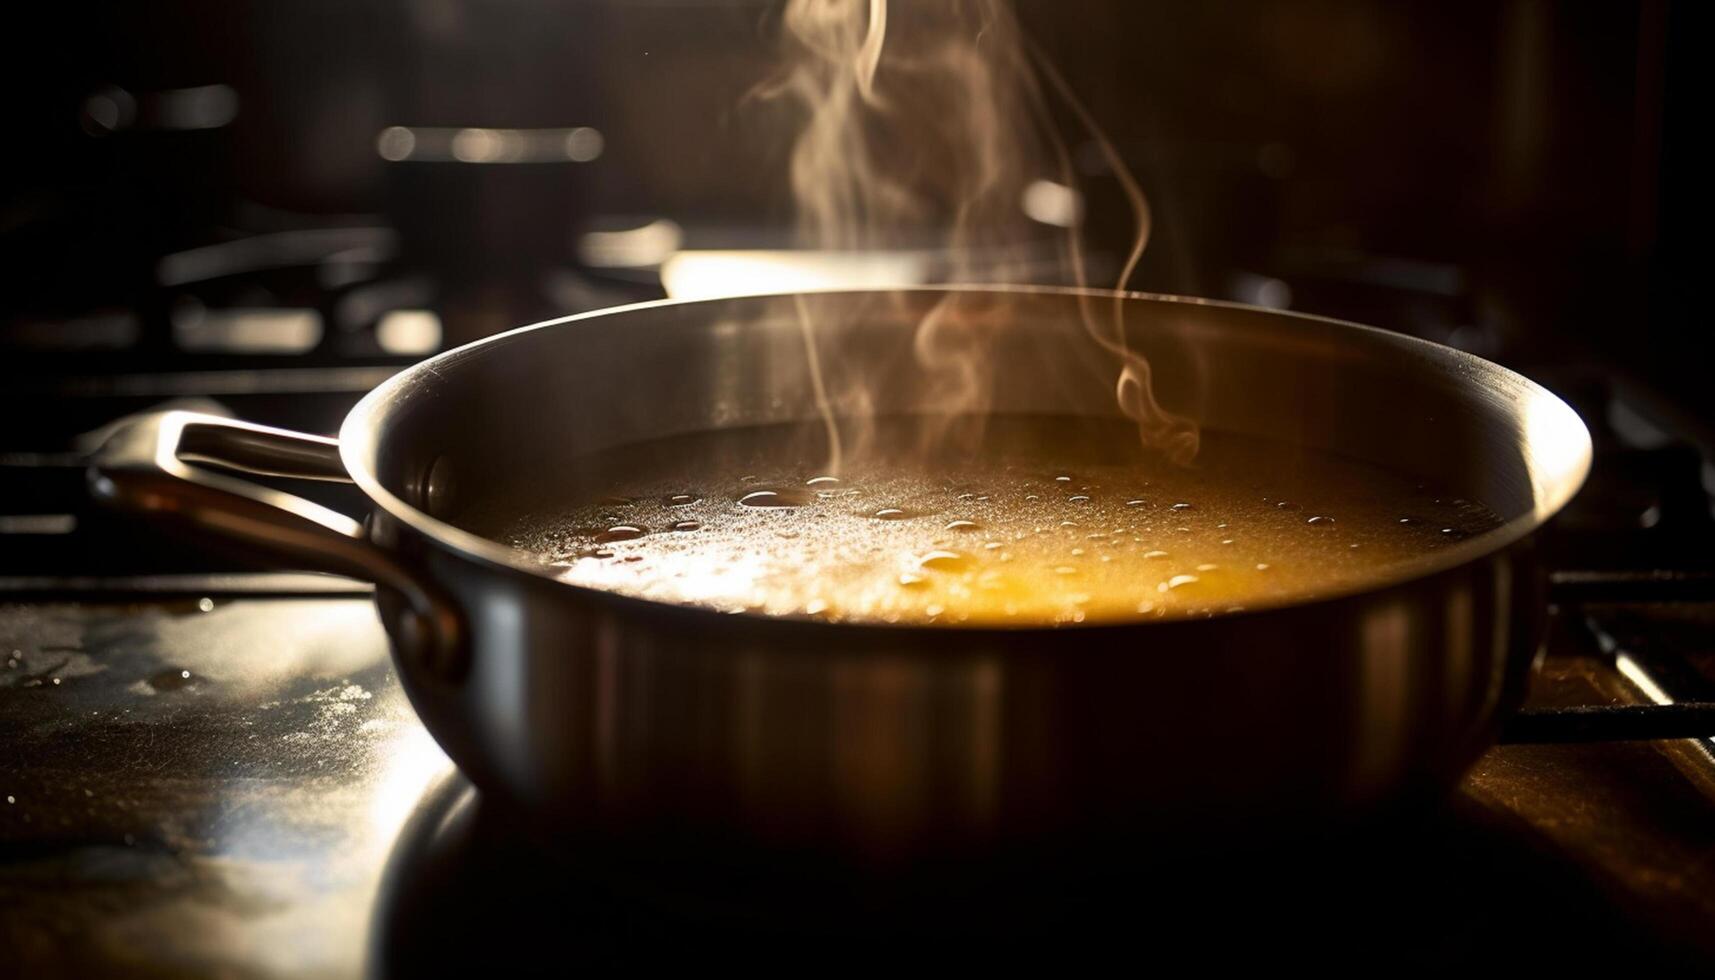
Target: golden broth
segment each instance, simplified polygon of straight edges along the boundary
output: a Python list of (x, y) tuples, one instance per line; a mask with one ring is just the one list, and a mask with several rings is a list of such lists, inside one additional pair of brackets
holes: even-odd
[(1000, 417), (986, 421), (971, 453), (922, 453), (928, 419), (874, 421), (868, 450), (836, 476), (822, 471), (822, 445), (813, 427), (780, 426), (707, 432), (627, 446), (576, 460), (572, 505), (533, 507), (525, 518), (497, 522), (470, 515), (461, 523), (538, 557), (568, 582), (654, 599), (742, 611), (869, 622), (1035, 624), (1203, 615), (1299, 600), (1360, 585), (1391, 568), (1499, 524), (1488, 509), (1364, 462), (1209, 432), (1196, 465), (1180, 468), (1138, 449), (1136, 431), (1125, 423), (1052, 417)]

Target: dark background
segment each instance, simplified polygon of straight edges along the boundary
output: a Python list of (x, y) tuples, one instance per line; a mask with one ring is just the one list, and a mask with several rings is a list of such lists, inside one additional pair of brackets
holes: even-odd
[[(658, 294), (648, 274), (583, 268), (575, 246), (582, 231), (668, 216), (698, 248), (786, 244), (792, 217), (783, 177), (789, 137), (776, 118), (743, 100), (777, 56), (775, 3), (677, 0), (176, 0), (146, 4), (57, 3), (14, 20), (3, 97), (6, 181), (0, 195), (0, 377), (17, 398), (47, 391), (48, 379), (253, 364), (241, 349), (187, 354), (168, 325), (183, 309), (306, 307), (322, 311), (328, 327), (301, 363), (388, 363), (369, 334), (387, 304), (436, 309), (448, 344), (544, 316)], [(1020, 17), (1064, 71), (1146, 185), (1158, 229), (1135, 286), (1241, 299), (1290, 297), (1290, 306), (1412, 331), (1525, 366), (1560, 360), (1596, 361), (1646, 382), (1691, 420), (1714, 416), (1693, 298), (1709, 201), (1700, 123), (1709, 5), (1690, 0), (1625, 2), (1310, 0), (1018, 2)], [(377, 152), (376, 134), (388, 126), (597, 127), (606, 147), (594, 162), (505, 166), (388, 163)], [(381, 229), (195, 281), (163, 281), (163, 255), (285, 231)], [(1098, 165), (1089, 178), (1089, 233), (1098, 248), (1123, 249), (1122, 199)], [(214, 84), (230, 93), (187, 97), (182, 90)]]

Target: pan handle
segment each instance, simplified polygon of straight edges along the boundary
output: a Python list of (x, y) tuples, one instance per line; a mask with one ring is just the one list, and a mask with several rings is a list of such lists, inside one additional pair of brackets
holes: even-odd
[(460, 663), (460, 621), (455, 609), (436, 586), (366, 538), (362, 525), (349, 517), (297, 496), (196, 466), (192, 462), (250, 474), (349, 482), (335, 440), (200, 413), (168, 411), (140, 415), (124, 421), (95, 454), (88, 476), (95, 498), (115, 507), (176, 521), (296, 567), (364, 579), (400, 595), (406, 603), (393, 638), (401, 650), (445, 677)]

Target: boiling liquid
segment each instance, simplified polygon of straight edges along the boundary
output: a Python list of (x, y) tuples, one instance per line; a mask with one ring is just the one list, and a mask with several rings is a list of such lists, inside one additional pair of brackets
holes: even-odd
[(821, 445), (810, 430), (785, 426), (708, 432), (625, 447), (577, 460), (579, 502), (501, 522), (468, 517), (464, 524), (537, 556), (568, 582), (642, 597), (734, 611), (885, 623), (1042, 624), (1215, 614), (1294, 601), (1362, 585), (1385, 571), (1499, 524), (1490, 511), (1367, 463), (1210, 432), (1195, 466), (1181, 468), (1139, 450), (1135, 430), (1125, 424), (1056, 418), (1004, 417), (987, 421), (980, 442), (969, 453), (922, 452), (923, 420), (878, 421), (868, 452), (837, 475), (820, 471)]

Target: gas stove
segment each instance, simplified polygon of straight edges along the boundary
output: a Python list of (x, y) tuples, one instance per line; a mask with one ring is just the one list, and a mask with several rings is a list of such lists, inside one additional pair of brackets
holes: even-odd
[[(0, 739), (0, 896), (5, 946), (24, 974), (188, 973), (409, 975), (493, 964), (497, 949), (516, 961), (621, 966), (693, 963), (726, 953), (785, 966), (834, 953), (840, 962), (1059, 963), (1192, 950), (1235, 962), (1301, 953), (1354, 964), (1399, 961), (1455, 967), (1473, 959), (1524, 966), (1702, 966), (1715, 963), (1715, 746), (1708, 702), (1715, 699), (1715, 544), (1708, 456), (1631, 391), (1596, 373), (1546, 368), (1536, 374), (1571, 398), (1599, 435), (1593, 479), (1544, 543), (1553, 576), (1553, 628), (1525, 710), (1443, 806), (1388, 825), (1270, 852), (1235, 839), (1230, 857), (1043, 895), (1026, 881), (1002, 895), (962, 896), (931, 920), (890, 915), (885, 903), (855, 907), (841, 895), (754, 895), (742, 881), (630, 880), (593, 856), (555, 852), (463, 780), (412, 714), (391, 668), (366, 585), (327, 576), (258, 570), (86, 505), (77, 436), (39, 433), (0, 457)], [(62, 391), (88, 418), (111, 417), (160, 397), (195, 398), (264, 422), (328, 431), (384, 365), (132, 375), (118, 391)], [(322, 501), (356, 513), (358, 498), (331, 486)]]

